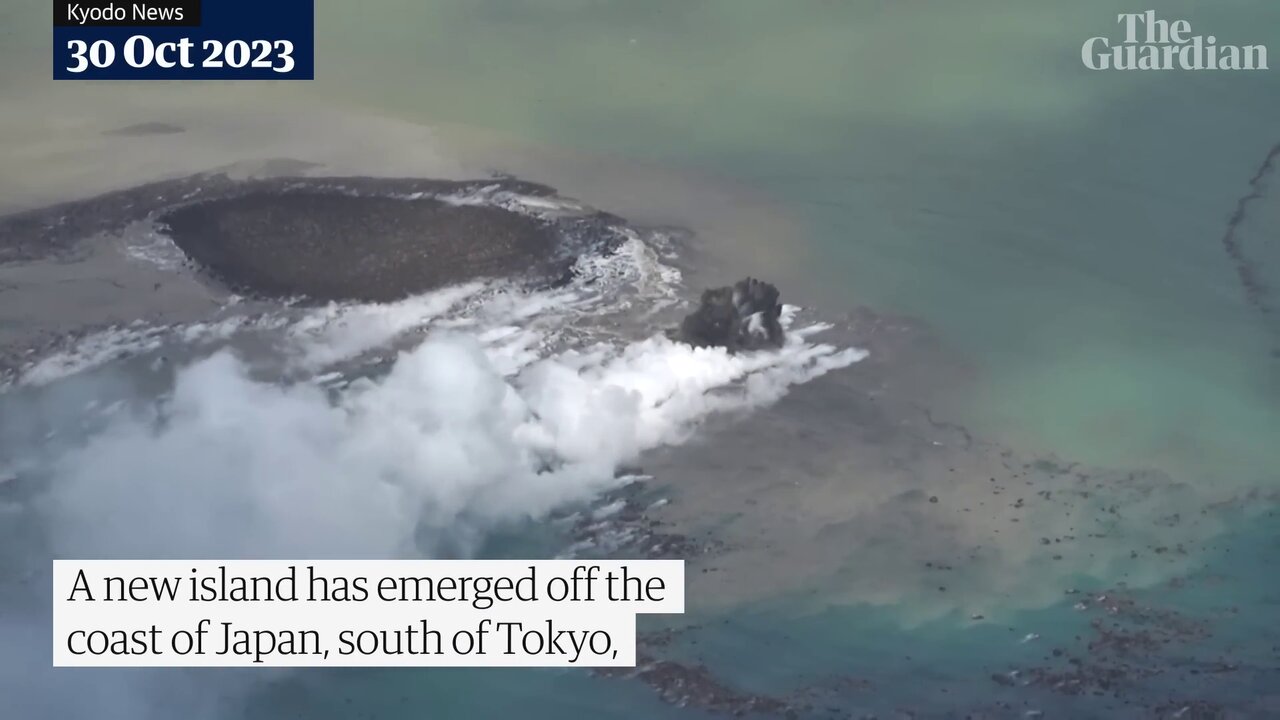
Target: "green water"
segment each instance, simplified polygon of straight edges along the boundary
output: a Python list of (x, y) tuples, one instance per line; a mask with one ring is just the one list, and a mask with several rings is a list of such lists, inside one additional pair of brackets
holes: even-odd
[[(1096, 73), (1083, 68), (1078, 55), (1084, 37), (1115, 34), (1116, 2), (812, 2), (560, 1), (516, 4), (459, 0), (452, 2), (321, 3), (319, 90), (414, 119), (489, 127), (556, 146), (693, 169), (756, 188), (782, 203), (801, 224), (804, 236), (776, 238), (776, 243), (810, 248), (810, 274), (843, 303), (863, 303), (923, 317), (976, 361), (981, 381), (961, 403), (961, 416), (1017, 441), (1086, 461), (1247, 475), (1255, 481), (1274, 467), (1277, 434), (1277, 318), (1261, 318), (1249, 308), (1219, 239), (1238, 198), (1279, 132), (1280, 96), (1273, 73)], [(1273, 2), (1149, 2), (1163, 17), (1184, 18), (1222, 43), (1280, 43), (1280, 7)], [(1248, 223), (1240, 235), (1248, 252), (1278, 281), (1274, 196), (1257, 202), (1256, 216), (1273, 221)], [(391, 27), (373, 20), (389, 14), (401, 19)]]
[[(286, 92), (413, 122), (484, 129), (534, 145), (703, 176), (750, 190), (782, 210), (795, 234), (774, 238), (775, 251), (792, 259), (828, 312), (864, 305), (921, 318), (972, 370), (972, 381), (935, 399), (952, 419), (1027, 452), (1117, 468), (1157, 467), (1212, 500), (1280, 486), (1280, 318), (1252, 306), (1220, 238), (1269, 149), (1280, 140), (1280, 72), (1091, 72), (1081, 66), (1080, 44), (1093, 35), (1117, 36), (1115, 13), (1151, 9), (1230, 44), (1268, 44), (1280, 66), (1280, 4), (1269, 0), (1152, 0), (1136, 5), (1109, 0), (789, 0), (368, 0), (317, 0), (318, 81)], [(1086, 622), (1069, 600), (975, 627), (954, 616), (904, 630), (891, 609), (837, 608), (800, 619), (767, 604), (724, 619), (685, 651), (748, 688), (781, 693), (826, 673), (873, 677), (878, 691), (839, 704), (883, 713), (913, 702), (939, 715), (1006, 695), (1020, 713), (1029, 701), (1071, 718), (1125, 712), (1118, 701), (1020, 694), (986, 679), (1074, 641)], [(517, 715), (608, 717), (697, 716), (665, 706), (636, 682), (594, 680), (579, 672), (340, 673), (292, 680), (265, 693), (257, 707), (264, 716), (349, 717), (348, 701), (373, 717)], [(1275, 519), (1240, 516), (1223, 521), (1231, 531), (1196, 561), (1191, 588), (1157, 600), (1222, 622), (1207, 653), (1231, 653), (1256, 671), (1232, 675), (1209, 694), (1219, 700), (1259, 694), (1276, 662), (1272, 635), (1276, 612)], [(1280, 173), (1267, 178), (1236, 234), (1242, 251), (1261, 281), (1280, 287)], [(42, 39), (0, 34), (0, 54), (42, 64)], [(1078, 577), (1082, 588), (1107, 589), (1120, 577)], [(8, 10), (11, 21), (46, 12), (22, 6)], [(1242, 610), (1222, 621), (1224, 605)], [(1042, 641), (1019, 643), (1033, 629)]]
[[(1211, 499), (1252, 488), (1275, 489), (1280, 461), (1280, 317), (1260, 315), (1249, 303), (1221, 242), (1228, 218), (1269, 149), (1280, 139), (1280, 89), (1273, 73), (1093, 73), (1080, 66), (1080, 44), (1091, 35), (1115, 36), (1115, 13), (1150, 7), (1228, 42), (1280, 44), (1280, 5), (1270, 2), (1151, 2), (1133, 9), (1117, 2), (789, 2), (660, 0), (647, 2), (572, 0), (521, 4), (462, 1), (386, 3), (320, 12), (320, 89), (410, 119), (490, 128), (546, 145), (697, 172), (748, 187), (782, 206), (799, 232), (773, 241), (800, 264), (830, 310), (864, 304), (921, 318), (974, 367), (974, 382), (936, 399), (957, 420), (1025, 451), (1115, 467), (1157, 467)], [(1088, 625), (1070, 598), (1046, 608), (1014, 612), (995, 625), (971, 626), (960, 616), (903, 631), (894, 609), (837, 608), (798, 620), (784, 607), (739, 614), (686, 650), (745, 688), (782, 693), (830, 673), (870, 678), (875, 690), (843, 695), (837, 706), (881, 714), (909, 704), (938, 715), (1006, 700), (996, 718), (1040, 707), (1056, 716), (1126, 715), (1125, 701), (1002, 688), (987, 677), (1039, 661), (1051, 648), (1079, 645)], [(1260, 590), (1254, 578), (1275, 576), (1270, 553), (1241, 554), (1241, 547), (1274, 547), (1275, 524), (1240, 521), (1236, 556), (1206, 551), (1191, 564), (1231, 578), (1200, 594), (1154, 593), (1152, 600), (1203, 616), (1219, 605), (1241, 603), (1247, 610), (1218, 628), (1208, 654), (1233, 652), (1248, 669), (1275, 663), (1256, 630), (1275, 617), (1274, 583)], [(1280, 285), (1280, 196), (1272, 192), (1253, 202), (1237, 236), (1255, 272)], [(1174, 670), (1144, 686), (1143, 701), (1190, 692), (1219, 700), (1260, 695), (1266, 672), (1240, 672), (1202, 690)], [(1076, 579), (1083, 588), (1104, 588), (1124, 578), (1118, 571)], [(374, 7), (404, 19), (393, 28), (369, 23)], [(1018, 640), (1033, 630), (1044, 637), (1025, 646)]]
[[(212, 119), (273, 109), (299, 98), (420, 123), (487, 129), (540, 146), (694, 173), (755, 191), (784, 210), (796, 233), (775, 238), (773, 251), (794, 256), (833, 311), (861, 304), (921, 317), (975, 363), (980, 380), (954, 399), (956, 417), (1018, 444), (1097, 463), (1150, 465), (1259, 480), (1275, 466), (1274, 439), (1279, 433), (1277, 362), (1270, 354), (1280, 343), (1280, 321), (1251, 309), (1219, 238), (1276, 135), (1280, 104), (1274, 72), (1092, 72), (1079, 61), (1084, 38), (1119, 35), (1115, 13), (1134, 10), (1114, 0), (1031, 1), (743, 0), (378, 0), (360, 3), (317, 0), (318, 81), (275, 85), (259, 93), (212, 82), (204, 96), (246, 91), (221, 105), (178, 85), (51, 83), (30, 69), (46, 65), (48, 37), (20, 30), (44, 22), (42, 5), (24, 1), (0, 9), (0, 89), (17, 100), (0, 109), (0, 119), (35, 114), (4, 159), (19, 174), (75, 157), (70, 145), (44, 152), (46, 133), (82, 122), (71, 99), (92, 97), (96, 106), (133, 92), (131, 105), (169, 111), (179, 95), (207, 107)], [(1280, 5), (1262, 0), (1154, 0), (1144, 5), (1227, 43), (1280, 45)], [(1280, 284), (1274, 193), (1253, 202), (1239, 240), (1263, 283)]]
[[(769, 2), (755, 0), (614, 2), (575, 0), (520, 4), (458, 0), (454, 2), (386, 2), (321, 11), (319, 91), (410, 119), (481, 127), (573, 151), (692, 171), (746, 187), (783, 207), (798, 233), (774, 239), (779, 252), (795, 258), (829, 310), (864, 304), (921, 318), (974, 367), (973, 382), (935, 399), (954, 419), (1020, 449), (1115, 468), (1158, 468), (1213, 500), (1250, 489), (1275, 490), (1280, 463), (1280, 320), (1251, 306), (1221, 241), (1228, 219), (1280, 132), (1280, 92), (1275, 73), (1097, 73), (1081, 67), (1080, 44), (1091, 35), (1116, 36), (1115, 13), (1153, 8), (1225, 43), (1280, 45), (1280, 6), (1272, 2), (1150, 2), (1134, 8), (1112, 1)], [(749, 688), (781, 692), (828, 672), (875, 678), (877, 691), (843, 706), (886, 713), (913, 700), (939, 714), (1004, 697), (1018, 710), (995, 710), (1000, 717), (1037, 707), (1065, 716), (1126, 715), (1124, 702), (1005, 691), (986, 676), (1036, 661), (1055, 642), (1069, 647), (1087, 626), (1068, 601), (1004, 618), (1009, 625), (969, 627), (961, 616), (902, 631), (895, 611), (844, 608), (796, 621), (785, 608), (762, 609), (707, 635), (691, 654)], [(1275, 617), (1274, 586), (1260, 591), (1252, 578), (1274, 576), (1270, 553), (1240, 554), (1254, 543), (1274, 549), (1274, 523), (1239, 520), (1235, 558), (1207, 551), (1191, 563), (1230, 577), (1209, 592), (1157, 594), (1158, 601), (1201, 615), (1220, 604), (1243, 603), (1247, 610), (1216, 633), (1221, 645), (1263, 667), (1274, 660), (1250, 630)], [(1253, 273), (1280, 285), (1280, 195), (1264, 190), (1236, 234)], [(1223, 698), (1257, 695), (1266, 672), (1235, 675), (1204, 695)], [(1147, 686), (1148, 699), (1180, 691), (1173, 672)], [(1083, 587), (1106, 588), (1126, 574), (1076, 578)], [(369, 21), (385, 11), (402, 19), (391, 28)], [(1031, 628), (1045, 637), (1027, 646), (1017, 642)]]

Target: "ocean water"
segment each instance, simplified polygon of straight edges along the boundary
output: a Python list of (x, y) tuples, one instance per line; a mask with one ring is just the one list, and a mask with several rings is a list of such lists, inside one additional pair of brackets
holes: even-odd
[[(979, 359), (990, 384), (969, 400), (993, 426), (1079, 457), (1102, 460), (1152, 459), (1214, 467), (1248, 456), (1263, 460), (1274, 426), (1274, 322), (1250, 312), (1221, 239), (1228, 219), (1272, 145), (1278, 101), (1268, 73), (1096, 73), (1081, 67), (1080, 45), (1086, 37), (1114, 34), (1117, 3), (929, 2), (901, 8), (889, 3), (668, 2), (610, 3), (564, 1), (511, 6), (502, 2), (387, 3), (385, 11), (409, 19), (392, 30), (359, 22), (372, 11), (326, 13), (318, 34), (327, 49), (318, 86), (415, 117), (485, 126), (591, 152), (694, 168), (752, 186), (786, 205), (806, 228), (802, 237), (777, 238), (810, 258), (808, 268), (834, 297), (923, 316)], [(1162, 17), (1183, 18), (1221, 38), (1266, 43), (1278, 32), (1273, 4), (1149, 2)], [(1252, 262), (1275, 271), (1265, 229), (1275, 200), (1258, 199), (1240, 239)], [(376, 35), (386, 52), (362, 52)]]
[[(237, 153), (250, 116), (337, 110), (434, 128), (432, 136), (483, 155), (492, 168), (527, 175), (640, 221), (697, 227), (709, 261), (686, 270), (686, 283), (738, 271), (776, 280), (787, 298), (830, 318), (864, 307), (901, 319), (926, 341), (808, 384), (739, 426), (708, 425), (692, 443), (646, 457), (646, 470), (670, 490), (669, 520), (725, 541), (731, 550), (693, 564), (698, 601), (683, 632), (660, 652), (734, 690), (718, 709), (806, 717), (1268, 717), (1280, 716), (1276, 499), (1280, 484), (1280, 306), (1279, 181), (1265, 163), (1280, 139), (1280, 88), (1271, 72), (1090, 72), (1080, 65), (1080, 44), (1092, 35), (1117, 36), (1116, 13), (1151, 9), (1228, 43), (1280, 46), (1280, 5), (1265, 0), (1112, 2), (720, 0), (318, 1), (318, 81), (301, 86), (189, 88), (53, 86), (19, 67), (44, 67), (47, 39), (11, 30), (46, 13), (32, 2), (0, 10), (0, 90), (22, 102), (0, 107), (0, 187), (15, 206), (98, 188), (117, 166), (78, 138), (93, 114), (127, 116), (114, 93), (208, 131), (154, 170), (216, 166)], [(644, 678), (603, 678), (576, 671), (422, 671), (307, 672), (256, 682), (232, 702), (208, 687), (210, 717), (705, 717), (717, 708), (655, 691)], [(337, 121), (319, 129), (350, 142), (349, 157), (332, 148), (335, 166), (376, 152), (380, 163), (395, 155)], [(928, 406), (932, 435), (891, 432), (914, 405)], [(516, 555), (533, 540), (519, 533), (487, 551)], [(880, 404), (866, 402), (875, 372), (887, 377)], [(426, 153), (408, 132), (395, 134), (401, 153)], [(297, 149), (269, 133), (265, 146), (285, 157)], [(932, 451), (955, 440), (957, 427), (974, 443)]]
[[(782, 601), (735, 613), (692, 652), (751, 688), (792, 689), (840, 671), (868, 680), (872, 689), (844, 696), (845, 706), (889, 716), (898, 708), (949, 718), (971, 711), (1001, 718), (1039, 709), (1056, 718), (1179, 713), (1178, 700), (1211, 697), (1239, 717), (1280, 713), (1263, 688), (1275, 665), (1274, 519), (1270, 513), (1280, 471), (1280, 321), (1270, 289), (1280, 282), (1277, 181), (1263, 166), (1279, 141), (1280, 96), (1271, 73), (1099, 73), (1081, 67), (1080, 44), (1093, 35), (1117, 36), (1116, 13), (1152, 9), (1229, 43), (1280, 42), (1280, 8), (1269, 2), (1038, 2), (599, 2), (567, 0), (514, 7), (497, 1), (387, 4), (415, 21), (361, 35), (363, 11), (347, 16), (317, 85), (407, 116), (478, 125), (585, 153), (691, 170), (747, 187), (794, 222), (762, 252), (756, 241), (715, 238), (754, 273), (803, 279), (784, 288), (832, 310), (864, 305), (921, 319), (965, 365), (964, 379), (928, 391), (935, 414), (1024, 453), (1106, 468), (1158, 471), (1196, 501), (1171, 501), (1168, 514), (1213, 516), (1212, 503), (1250, 504), (1254, 513), (1217, 518), (1176, 569), (1147, 548), (1131, 561), (1128, 541), (1112, 539), (1118, 559), (1053, 570), (1052, 555), (995, 566), (1038, 584), (1037, 600), (1009, 598), (1000, 579), (967, 597), (1002, 618), (999, 628), (971, 622), (964, 604), (919, 615), (922, 573), (905, 570), (904, 594), (852, 591), (834, 574), (811, 616)], [(1214, 640), (1197, 649), (1172, 649), (1151, 679), (1074, 695), (1009, 689), (987, 677), (1089, 642), (1071, 589), (1099, 591), (1130, 580), (1162, 604), (1211, 620)], [(925, 562), (900, 544), (902, 534), (929, 531), (903, 511), (900, 525), (873, 538), (900, 550), (878, 554), (853, 545), (833, 550), (814, 540), (786, 562), (836, 552), (846, 574), (886, 573), (896, 562)], [(1196, 652), (1240, 658), (1241, 670), (1186, 677)], [(1240, 253), (1233, 258), (1223, 243), (1241, 199), (1252, 196), (1232, 234)], [(889, 514), (899, 511), (858, 487), (840, 491)], [(1156, 529), (1147, 547), (1181, 540), (1178, 530)], [(1264, 288), (1251, 294), (1241, 281), (1242, 270)], [(377, 36), (387, 52), (360, 53)], [(1045, 535), (1061, 527), (1044, 517)]]

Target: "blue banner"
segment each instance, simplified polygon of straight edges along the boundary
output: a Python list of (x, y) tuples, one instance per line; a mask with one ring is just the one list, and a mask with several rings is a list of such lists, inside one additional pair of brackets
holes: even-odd
[(314, 0), (163, 0), (141, 3), (104, 0), (53, 0), (53, 79), (115, 80), (314, 80)]

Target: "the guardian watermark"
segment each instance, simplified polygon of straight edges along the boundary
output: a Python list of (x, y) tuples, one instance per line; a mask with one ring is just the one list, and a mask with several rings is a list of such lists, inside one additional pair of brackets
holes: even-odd
[(1083, 65), (1092, 70), (1267, 70), (1267, 48), (1263, 45), (1219, 45), (1214, 35), (1193, 35), (1190, 21), (1160, 19), (1152, 9), (1141, 13), (1118, 14), (1117, 23), (1123, 28), (1124, 36), (1119, 42), (1103, 36), (1089, 38), (1080, 49)]

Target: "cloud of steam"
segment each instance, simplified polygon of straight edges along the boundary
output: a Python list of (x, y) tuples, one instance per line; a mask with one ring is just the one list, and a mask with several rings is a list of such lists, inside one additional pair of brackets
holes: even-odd
[(88, 443), (58, 458), (48, 501), (57, 553), (114, 557), (386, 557), (438, 552), (437, 541), (452, 547), (502, 522), (542, 516), (563, 504), (587, 500), (614, 484), (614, 471), (650, 447), (682, 441), (708, 413), (771, 402), (788, 386), (858, 359), (856, 353), (795, 342), (779, 352), (734, 357), (719, 349), (694, 349), (657, 336), (619, 349), (602, 345), (583, 351), (569, 351), (523, 363), (528, 337), (487, 348), (477, 336), (452, 333), (432, 337), (399, 357), (384, 378), (354, 382), (335, 398), (311, 382), (282, 386), (252, 379), (247, 365), (225, 350), (178, 372), (172, 396), (159, 413), (120, 418)]
[[(567, 291), (520, 294), (477, 283), (387, 305), (336, 306), (289, 317), (230, 320), (185, 328), (134, 328), (88, 339), (53, 362), (37, 363), (21, 388), (57, 400), (57, 414), (28, 398), (24, 409), (60, 416), (93, 416), (95, 423), (38, 469), (46, 483), (20, 511), (41, 537), (25, 540), (34, 555), (64, 557), (327, 557), (441, 556), (473, 552), (489, 530), (591, 499), (619, 482), (615, 472), (650, 448), (685, 441), (707, 415), (773, 403), (791, 386), (861, 359), (862, 353), (810, 342), (820, 326), (796, 329), (781, 350), (738, 355), (681, 345), (658, 334), (633, 342), (578, 327), (605, 312), (625, 313), (635, 299), (636, 263), (648, 257), (634, 248), (606, 271), (627, 286), (595, 280)], [(172, 671), (147, 673), (55, 672), (48, 668), (48, 584), (37, 576), (20, 591), (26, 609), (7, 607), (0, 663), (0, 691), (29, 718), (80, 716), (146, 718), (165, 716), (163, 698), (185, 684), (210, 696), (209, 710), (224, 686), (245, 687), (237, 678)], [(115, 370), (154, 375), (171, 371), (150, 357), (203, 345), (210, 348), (181, 363), (159, 393), (120, 404), (93, 397), (113, 375), (112, 362), (121, 347), (139, 355)], [(669, 299), (669, 268), (647, 280)], [(263, 375), (263, 357), (274, 357), (287, 372)], [(29, 564), (33, 573), (47, 573), (47, 559)], [(76, 385), (82, 392), (67, 398), (60, 388)], [(251, 353), (233, 341), (252, 336)]]

